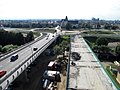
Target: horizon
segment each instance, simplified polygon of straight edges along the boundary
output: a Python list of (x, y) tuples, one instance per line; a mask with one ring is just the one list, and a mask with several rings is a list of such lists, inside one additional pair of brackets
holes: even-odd
[(18, 20), (35, 19), (64, 19), (66, 15), (67, 17), (68, 15), (68, 19), (81, 19), (90, 20), (93, 18), (91, 17), (100, 18), (100, 20), (120, 20), (120, 0), (56, 0), (58, 1), (54, 0), (0, 0), (0, 20)]
[[(0, 19), (1, 20), (60, 20), (65, 19), (65, 17), (63, 18), (57, 18), (59, 19), (55, 18), (47, 18), (49, 19), (45, 18), (30, 18), (32, 19), (26, 18), (19, 18), (11, 19), (13, 18), (7, 19)], [(101, 20), (105, 21), (103, 20), (108, 21), (120, 21), (119, 19), (112, 19), (114, 20), (110, 19), (102, 19), (100, 17), (99, 20)], [(92, 19), (93, 18), (97, 19), (99, 18), (92, 17), (91, 16), (91, 19), (70, 19), (69, 18), (68, 16), (68, 20), (93, 20)]]

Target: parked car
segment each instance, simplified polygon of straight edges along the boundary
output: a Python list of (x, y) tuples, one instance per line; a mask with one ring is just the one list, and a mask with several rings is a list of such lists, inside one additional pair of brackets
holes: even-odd
[(43, 75), (43, 79), (47, 79), (51, 81), (52, 82), (56, 81), (60, 81), (61, 77), (60, 79), (60, 73), (61, 72), (57, 71), (46, 70)]
[(81, 57), (79, 53), (75, 52), (72, 52), (72, 58), (75, 60), (80, 60)]
[(51, 82), (52, 81), (50, 81), (47, 79), (43, 79), (43, 89), (46, 90), (47, 90), (47, 88)]
[(7, 71), (1, 71), (0, 69), (0, 78), (4, 76), (5, 75)]
[(15, 54), (11, 56), (10, 61), (12, 62), (18, 59), (18, 54)]

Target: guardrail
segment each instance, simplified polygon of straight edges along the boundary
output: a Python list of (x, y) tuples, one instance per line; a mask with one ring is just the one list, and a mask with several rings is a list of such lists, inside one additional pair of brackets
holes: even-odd
[[(69, 52), (69, 56), (67, 68), (67, 75), (66, 86), (66, 90), (68, 90), (69, 78), (70, 65), (70, 61), (71, 51), (71, 42), (70, 43), (70, 47)], [(71, 41), (71, 37), (70, 36), (70, 41)]]
[(116, 83), (111, 77), (108, 73), (107, 71), (103, 66), (98, 58), (89, 46), (86, 42), (85, 39), (84, 41), (87, 46), (89, 50), (90, 51), (91, 51), (94, 57), (99, 63), (101, 66), (103, 70), (109, 78), (110, 79), (112, 83), (115, 87), (117, 90), (120, 90), (120, 89)]
[[(4, 54), (0, 59), (0, 61), (4, 60), (5, 59), (13, 54), (14, 54), (27, 47), (40, 40), (46, 36), (42, 36), (44, 37), (39, 37), (36, 41), (32, 41), (21, 46), (14, 50)], [(44, 34), (45, 34), (45, 33), (44, 32)]]
[(118, 35), (114, 34), (80, 34), (84, 37), (85, 36), (91, 36), (104, 37), (113, 37), (117, 38), (120, 37), (119, 33)]
[[(21, 63), (23, 64), (21, 64), (16, 68), (3, 78), (1, 78), (0, 83), (1, 84), (3, 82), (10, 76), (15, 72), (22, 66), (30, 59), (43, 48), (48, 44), (50, 44), (59, 36), (55, 36), (57, 37), (53, 38), (43, 46), (36, 52), (29, 57), (28, 59), (23, 62)], [(31, 63), (32, 63), (32, 62), (31, 61)], [(23, 69), (23, 71), (24, 71), (24, 70)]]

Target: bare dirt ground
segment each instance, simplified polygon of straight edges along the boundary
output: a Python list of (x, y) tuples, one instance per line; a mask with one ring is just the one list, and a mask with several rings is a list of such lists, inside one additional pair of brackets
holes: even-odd
[(61, 75), (61, 82), (58, 82), (57, 86), (57, 90), (65, 90), (66, 88), (66, 75), (61, 74), (60, 77)]

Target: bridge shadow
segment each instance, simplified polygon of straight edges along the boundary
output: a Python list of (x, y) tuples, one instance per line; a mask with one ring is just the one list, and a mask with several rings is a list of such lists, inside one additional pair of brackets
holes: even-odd
[(25, 77), (21, 74), (13, 83), (15, 83), (19, 82), (19, 83), (18, 87), (14, 87), (14, 90), (42, 90), (42, 76), (44, 72), (47, 68), (47, 66), (50, 61), (54, 61), (57, 57), (57, 55), (52, 56), (54, 55), (49, 55), (47, 56), (43, 54), (41, 54), (36, 60), (35, 59), (36, 63), (35, 65), (30, 65), (31, 69), (29, 73), (27, 73), (28, 82), (27, 80), (27, 82), (22, 78)]

